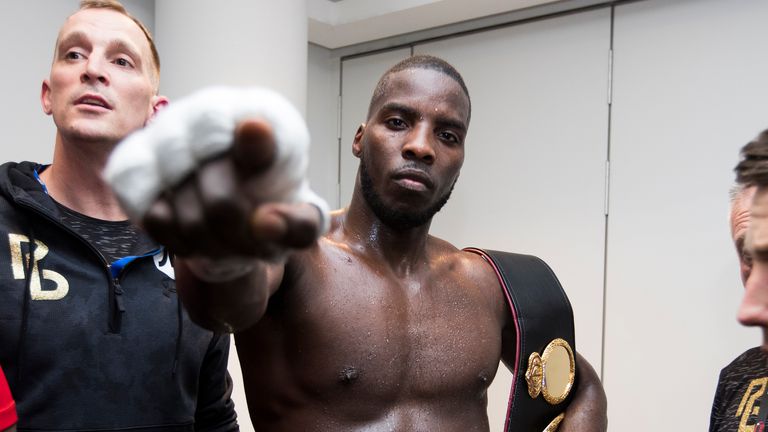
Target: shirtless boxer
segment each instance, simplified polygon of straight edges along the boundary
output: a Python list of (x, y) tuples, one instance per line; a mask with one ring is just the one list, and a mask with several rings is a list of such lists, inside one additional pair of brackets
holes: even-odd
[[(247, 190), (272, 165), (278, 152), (269, 122), (255, 120), (241, 121), (235, 133), (235, 143), (230, 152), (198, 167), (194, 175), (155, 201), (142, 221), (151, 234), (177, 252), (177, 285), (191, 316), (206, 327), (235, 332), (252, 421), (258, 431), (488, 431), (487, 391), (501, 360), (514, 364), (514, 325), (497, 278), (482, 258), (429, 235), (430, 220), (448, 199), (464, 160), (464, 143), (470, 117), (470, 99), (462, 78), (450, 65), (434, 57), (416, 55), (398, 64), (383, 76), (372, 99), (367, 120), (356, 132), (351, 150), (361, 161), (350, 206), (332, 213), (329, 230), (322, 236), (323, 217), (312, 204), (261, 201)], [(577, 391), (559, 431), (606, 431), (606, 398), (598, 378), (586, 360), (578, 356)]]

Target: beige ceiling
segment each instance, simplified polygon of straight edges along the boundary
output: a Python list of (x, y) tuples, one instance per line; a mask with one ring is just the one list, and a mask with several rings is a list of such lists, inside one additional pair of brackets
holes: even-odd
[(309, 42), (333, 49), (452, 24), (464, 21), (505, 13), (556, 2), (561, 0), (342, 0), (338, 1), (326, 0), (307, 0), (309, 19)]

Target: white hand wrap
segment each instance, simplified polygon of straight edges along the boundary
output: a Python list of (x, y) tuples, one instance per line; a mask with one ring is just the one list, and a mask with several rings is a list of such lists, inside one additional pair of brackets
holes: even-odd
[(275, 162), (257, 179), (251, 195), (260, 201), (305, 202), (313, 204), (320, 210), (322, 217), (321, 233), (327, 232), (330, 221), (328, 204), (310, 189), (306, 175), (308, 164), (309, 133), (301, 115), (290, 102), (276, 92), (262, 88), (242, 88), (214, 87), (199, 91), (169, 106), (160, 112), (148, 126), (130, 135), (118, 145), (110, 157), (104, 174), (131, 218), (140, 221), (161, 192), (176, 185), (206, 161), (227, 151), (232, 147), (235, 128), (240, 121), (250, 118), (261, 118), (271, 125), (276, 145)]

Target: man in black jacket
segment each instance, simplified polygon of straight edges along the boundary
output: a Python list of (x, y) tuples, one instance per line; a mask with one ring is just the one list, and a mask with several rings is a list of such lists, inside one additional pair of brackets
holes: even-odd
[(0, 360), (17, 404), (20, 430), (230, 431), (239, 429), (230, 395), (232, 383), (226, 370), (230, 337), (207, 331), (191, 322), (176, 295), (174, 272), (167, 252), (130, 224), (101, 174), (106, 160), (118, 141), (145, 124), (168, 100), (158, 94), (159, 59), (150, 33), (116, 1), (82, 1), (80, 10), (69, 17), (59, 32), (49, 78), (42, 83), (41, 100), (45, 113), (52, 116), (57, 128), (52, 165), (42, 165), (28, 162), (4, 164), (0, 169), (0, 236), (5, 242), (0, 248), (0, 305)]

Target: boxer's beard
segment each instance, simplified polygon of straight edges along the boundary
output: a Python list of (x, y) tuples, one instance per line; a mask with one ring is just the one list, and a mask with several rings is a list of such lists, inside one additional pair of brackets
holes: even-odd
[(360, 169), (361, 189), (365, 200), (374, 213), (384, 224), (393, 229), (398, 230), (403, 230), (421, 226), (429, 222), (432, 218), (448, 201), (455, 185), (456, 181), (451, 185), (451, 188), (432, 205), (424, 210), (408, 212), (397, 210), (385, 204), (378, 193), (375, 191), (372, 180), (367, 169), (365, 160), (361, 157)]

